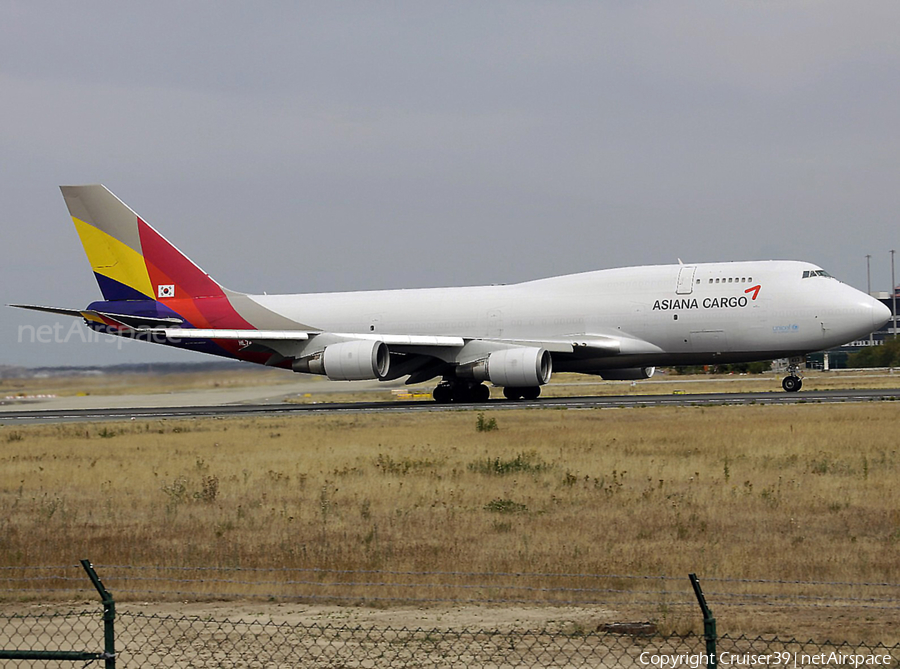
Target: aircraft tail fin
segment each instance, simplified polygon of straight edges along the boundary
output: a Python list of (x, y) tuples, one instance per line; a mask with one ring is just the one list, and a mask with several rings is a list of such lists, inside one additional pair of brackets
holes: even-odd
[(113, 301), (187, 299), (225, 295), (223, 288), (119, 199), (103, 185), (86, 185), (82, 186), (62, 186), (61, 190), (105, 301)]

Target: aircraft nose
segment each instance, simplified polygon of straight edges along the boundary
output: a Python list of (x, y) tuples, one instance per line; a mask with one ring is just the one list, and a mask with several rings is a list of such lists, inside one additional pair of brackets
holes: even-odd
[(872, 317), (873, 321), (873, 329), (878, 330), (891, 318), (892, 314), (891, 309), (882, 303), (873, 299)]

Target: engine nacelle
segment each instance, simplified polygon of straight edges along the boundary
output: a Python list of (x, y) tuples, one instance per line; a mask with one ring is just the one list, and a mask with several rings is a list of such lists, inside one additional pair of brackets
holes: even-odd
[(457, 375), (466, 378), (472, 378), (479, 381), (487, 380), (498, 386), (509, 387), (532, 387), (546, 384), (552, 375), (552, 357), (546, 349), (517, 347), (492, 352), (488, 357), (470, 364), (459, 366), (456, 370)]
[(322, 352), (294, 361), (292, 367), (294, 371), (318, 374), (323, 374), (331, 380), (366, 380), (381, 379), (387, 376), (390, 364), (390, 355), (387, 346), (381, 341), (355, 340), (328, 345)]
[(600, 372), (600, 376), (605, 380), (636, 380), (647, 379), (653, 376), (655, 371), (655, 367), (641, 367), (639, 368), (630, 368), (605, 370)]

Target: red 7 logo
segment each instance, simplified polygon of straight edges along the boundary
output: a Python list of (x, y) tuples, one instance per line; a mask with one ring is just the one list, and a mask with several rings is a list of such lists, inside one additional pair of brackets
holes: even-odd
[(761, 285), (757, 285), (749, 288), (743, 291), (748, 294), (752, 292), (753, 293), (752, 300), (756, 300), (760, 291)]

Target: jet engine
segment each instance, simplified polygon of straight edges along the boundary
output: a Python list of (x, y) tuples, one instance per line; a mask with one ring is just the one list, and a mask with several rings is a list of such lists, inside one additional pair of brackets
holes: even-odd
[(655, 371), (655, 367), (640, 367), (638, 368), (629, 368), (604, 370), (600, 372), (600, 376), (605, 380), (636, 380), (647, 379), (653, 376)]
[(295, 360), (292, 366), (294, 371), (325, 375), (331, 380), (366, 380), (381, 379), (387, 376), (390, 364), (390, 355), (387, 346), (381, 341), (355, 340), (327, 345), (324, 350), (311, 356)]
[(545, 384), (549, 381), (552, 371), (552, 357), (546, 349), (538, 348), (516, 347), (492, 352), (486, 358), (457, 367), (456, 372), (457, 376), (482, 381), (487, 380), (498, 386), (527, 388)]

